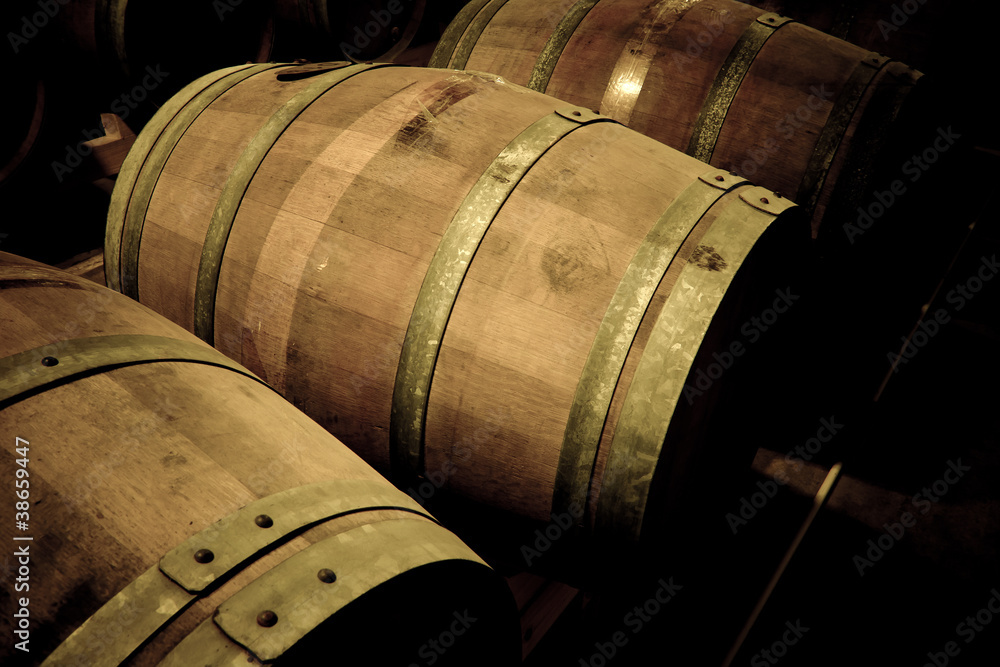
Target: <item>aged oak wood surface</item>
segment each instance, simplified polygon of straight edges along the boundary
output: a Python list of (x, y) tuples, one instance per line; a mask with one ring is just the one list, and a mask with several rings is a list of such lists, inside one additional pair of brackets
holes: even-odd
[[(233, 562), (232, 577), (201, 595), (142, 650), (131, 664), (156, 664), (232, 596), (249, 590), (279, 563), (290, 564), (311, 545), (337, 544), (328, 567), (341, 576), (326, 590), (358, 598), (382, 576), (387, 582), (373, 596), (383, 608), (376, 617), (353, 618), (361, 638), (405, 611), (407, 630), (395, 637), (415, 654), (392, 658), (410, 665), (421, 643), (450, 626), (453, 608), (484, 616), (459, 654), (473, 663), (507, 664), (517, 650), (516, 612), (505, 583), (473, 553), (353, 453), (272, 390), (187, 333), (146, 308), (88, 280), (4, 253), (0, 255), (0, 319), (3, 323), (0, 422), (6, 439), (1, 466), (10, 479), (28, 480), (25, 525), (18, 535), (33, 538), (12, 544), (28, 549), (27, 562), (6, 556), (4, 575), (13, 594), (13, 576), (23, 564), (30, 572), (21, 591), (30, 613), (30, 656), (40, 661), (112, 598), (122, 609), (85, 628), (53, 664), (119, 664), (121, 642), (139, 644), (155, 633), (137, 627), (169, 598), (120, 592), (191, 536), (208, 529), (204, 539), (239, 522), (219, 522), (249, 503), (322, 485), (313, 497), (333, 508), (281, 539), (293, 519), (287, 502), (270, 511), (273, 527), (248, 522), (250, 530), (277, 532), (271, 545), (242, 564)], [(354, 646), (355, 636), (340, 637), (348, 654), (396, 651), (393, 647)], [(396, 538), (380, 551), (369, 545), (368, 537), (401, 530), (411, 539)], [(89, 362), (84, 359), (88, 346), (121, 342), (118, 358), (106, 349)], [(217, 562), (241, 541), (228, 537), (215, 548)], [(198, 661), (220, 646), (218, 642), (193, 649)], [(299, 622), (294, 614), (281, 614), (274, 630)], [(46, 377), (79, 363), (84, 367), (62, 379)], [(9, 640), (0, 651), (4, 659), (21, 655)], [(337, 637), (336, 621), (325, 624), (326, 642)], [(222, 641), (223, 654), (250, 656)], [(415, 587), (435, 591), (431, 599), (418, 599)], [(142, 351), (153, 344), (169, 348), (159, 355)], [(167, 590), (182, 590), (157, 571)], [(10, 638), (12, 616), (0, 622)], [(421, 567), (411, 552), (421, 554), (430, 567)], [(15, 435), (29, 449), (16, 453)], [(396, 583), (396, 567), (410, 571)], [(347, 568), (352, 560), (362, 563), (356, 573)], [(139, 363), (127, 360), (134, 348)]]
[[(854, 211), (856, 199), (868, 195), (867, 186), (874, 174), (870, 159), (880, 151), (920, 73), (899, 63), (756, 7), (729, 0), (600, 0), (494, 0), (470, 4), (448, 28), (429, 64), (434, 67), (453, 67), (494, 73), (517, 83), (604, 113), (653, 138), (780, 192), (811, 210), (814, 237), (826, 221)], [(839, 208), (825, 217), (832, 202)]]
[[(235, 68), (215, 73), (182, 93), (149, 124), (123, 167), (112, 201), (106, 252), (108, 283), (195, 332), (244, 364), (381, 470), (393, 470), (397, 484), (426, 499), (441, 488), (539, 521), (569, 511), (578, 525), (597, 525), (610, 542), (638, 540), (647, 516), (680, 507), (681, 490), (699, 486), (696, 462), (740, 466), (739, 442), (712, 442), (710, 413), (740, 373), (693, 392), (684, 380), (731, 348), (748, 316), (775, 300), (773, 276), (790, 274), (804, 229), (788, 200), (695, 160), (599, 115), (484, 74), (398, 67), (320, 65)], [(665, 500), (648, 501), (664, 489)]]

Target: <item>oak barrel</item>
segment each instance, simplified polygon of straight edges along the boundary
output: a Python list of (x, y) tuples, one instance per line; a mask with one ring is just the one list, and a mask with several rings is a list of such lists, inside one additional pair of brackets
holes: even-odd
[(70, 2), (59, 2), (52, 21), (60, 25), (61, 38), (74, 59), (86, 54), (97, 59), (107, 76), (123, 76), (130, 80), (142, 80), (149, 68), (160, 76), (172, 76), (179, 89), (181, 84), (216, 68), (253, 60), (266, 60), (270, 55), (273, 38), (273, 11), (270, 0), (173, 0), (166, 2), (151, 0), (74, 0)]
[[(2, 576), (6, 599), (0, 660), (52, 665), (118, 665), (132, 655), (129, 664), (326, 664), (332, 652), (354, 664), (409, 665), (431, 658), (449, 664), (515, 664), (518, 653), (516, 611), (504, 580), (414, 502), (252, 374), (155, 313), (98, 284), (0, 252), (0, 316), (5, 324), (0, 346), (0, 426), (5, 438), (1, 464), (9, 483), (10, 523)], [(453, 646), (443, 655), (427, 643), (450, 633)]]
[(832, 2), (821, 0), (752, 0), (749, 4), (788, 16), (818, 30), (871, 50), (888, 55), (926, 72), (938, 69), (951, 48), (962, 47), (959, 27), (968, 27), (967, 15), (946, 4), (924, 0), (836, 0)]
[(151, 0), (75, 0), (56, 11), (55, 19), (62, 27), (63, 39), (78, 52), (98, 56), (104, 65), (132, 79), (142, 79), (148, 68), (171, 75), (176, 82), (188, 81), (217, 68), (249, 61), (262, 62), (276, 57), (319, 59), (347, 57), (357, 61), (390, 60), (407, 48), (421, 24), (427, 0), (373, 0), (346, 3), (321, 0), (177, 0), (167, 3)]
[(9, 45), (0, 52), (0, 70), (5, 73), (3, 102), (0, 117), (3, 121), (0, 130), (0, 198), (6, 195), (4, 188), (9, 187), (15, 173), (26, 168), (26, 162), (35, 159), (39, 145), (44, 142), (47, 127), (51, 120), (51, 102), (47, 82), (43, 73), (36, 60), (25, 56), (11, 38), (20, 28), (16, 22), (25, 6), (19, 3), (10, 2), (0, 7), (0, 27), (7, 28), (4, 32)]
[[(0, 186), (2, 188), (29, 156), (39, 141), (46, 109), (46, 87), (43, 79), (31, 73), (4, 67), (10, 78), (7, 84), (11, 90), (10, 96), (5, 99), (5, 116), (8, 120), (0, 134)], [(7, 58), (0, 58), (0, 64), (10, 65)]]
[(276, 32), (275, 58), (325, 60), (333, 58), (349, 58), (355, 62), (374, 61), (392, 61), (408, 47), (417, 33), (425, 14), (426, 0), (370, 0), (346, 3), (327, 0), (275, 0)]
[(798, 208), (782, 197), (677, 152), (600, 115), (485, 74), (393, 66), (328, 63), (304, 66), (260, 65), (222, 70), (194, 83), (165, 106), (136, 141), (113, 192), (105, 251), (108, 284), (162, 313), (251, 369), (409, 492), (425, 501), (441, 490), (542, 522), (554, 514), (594, 528), (602, 544), (632, 543), (651, 531), (688, 486), (701, 484), (692, 462), (709, 455), (718, 470), (738, 463), (756, 446), (738, 438), (707, 444), (729, 420), (708, 418), (714, 407), (733, 416), (764, 389), (721, 403), (741, 369), (717, 379), (717, 365), (747, 340), (739, 330), (761, 307), (789, 309), (766, 276), (788, 273), (809, 233)]
[(811, 211), (814, 237), (823, 226), (840, 235), (839, 224), (869, 192), (874, 159), (880, 153), (908, 95), (921, 75), (907, 66), (769, 12), (731, 0), (473, 0), (448, 27), (429, 65), (492, 72), (509, 80), (606, 114), (645, 134), (718, 167), (730, 170), (787, 196)]

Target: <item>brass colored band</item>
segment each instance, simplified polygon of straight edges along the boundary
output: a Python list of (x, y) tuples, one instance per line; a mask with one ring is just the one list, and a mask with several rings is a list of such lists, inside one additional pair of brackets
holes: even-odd
[[(123, 166), (109, 213), (108, 240), (116, 238), (110, 226), (120, 215), (124, 220), (121, 239), (120, 254), (110, 255), (107, 261), (111, 263), (118, 259), (117, 265), (112, 265), (110, 276), (117, 269), (120, 276), (119, 291), (138, 301), (138, 271), (140, 242), (147, 211), (157, 182), (170, 155), (184, 134), (199, 115), (219, 97), (238, 83), (275, 65), (242, 66), (208, 75), (185, 89), (190, 98), (183, 93), (171, 99), (153, 119), (162, 118), (162, 125), (146, 126), (128, 155), (138, 158), (131, 166), (127, 160)], [(172, 113), (163, 114), (169, 108)]]
[[(241, 570), (241, 566), (304, 528), (354, 512), (383, 509), (399, 509), (430, 518), (418, 504), (386, 484), (362, 480), (334, 480), (288, 490), (256, 501), (203, 530), (164, 556), (160, 563), (144, 573), (105, 604), (56, 649), (44, 664), (48, 667), (67, 664), (119, 665), (156, 633), (215, 584)], [(194, 560), (194, 551), (211, 547), (214, 558), (202, 565)], [(449, 533), (434, 523), (420, 521), (425, 531)], [(108, 644), (104, 638), (107, 627), (123, 627)], [(263, 514), (274, 522), (268, 527), (259, 526), (254, 519)], [(184, 665), (201, 664), (202, 655)], [(367, 525), (346, 533), (371, 530)], [(370, 563), (371, 552), (360, 555)], [(452, 536), (453, 543), (463, 544)], [(341, 567), (334, 560), (334, 569)]]
[(669, 465), (662, 451), (673, 416), (682, 396), (685, 382), (711, 323), (734, 277), (754, 244), (777, 215), (747, 205), (747, 201), (767, 199), (775, 212), (793, 206), (788, 199), (779, 199), (763, 188), (749, 187), (740, 191), (741, 196), (733, 197), (703, 237), (702, 244), (711, 247), (726, 259), (727, 266), (720, 270), (707, 270), (689, 261), (683, 265), (677, 283), (684, 289), (672, 289), (656, 321), (628, 390), (623, 408), (615, 429), (605, 471), (595, 517), (595, 540), (637, 543), (642, 535), (643, 521), (653, 479), (658, 467)]
[(721, 170), (713, 170), (688, 186), (660, 216), (636, 252), (607, 308), (578, 383), (563, 438), (553, 495), (553, 514), (568, 512), (574, 503), (580, 508), (585, 507), (601, 437), (618, 381), (637, 331), (651, 300), (667, 269), (690, 232), (707, 211), (730, 189), (745, 184), (746, 180)]
[(248, 656), (246, 649), (235, 643), (209, 618), (203, 621), (186, 636), (159, 662), (157, 667), (188, 667), (195, 665), (202, 667), (227, 667), (260, 665), (261, 663)]
[(121, 292), (121, 252), (126, 214), (139, 174), (150, 151), (162, 133), (181, 108), (189, 103), (208, 86), (233, 72), (246, 69), (246, 64), (236, 67), (217, 71), (204, 76), (189, 84), (164, 104), (144, 127), (125, 159), (116, 179), (116, 184), (111, 197), (106, 231), (104, 253), (107, 286)]
[[(118, 593), (82, 624), (48, 656), (42, 665), (48, 667), (74, 666), (84, 664), (90, 667), (116, 667), (122, 664), (150, 638), (199, 598), (187, 592), (161, 573), (157, 566), (153, 566)], [(116, 632), (108, 633), (107, 628), (115, 628)]]
[(740, 199), (746, 204), (758, 210), (772, 215), (777, 216), (795, 205), (793, 202), (760, 186), (742, 189), (739, 194)]
[(507, 4), (507, 0), (492, 0), (482, 11), (476, 14), (455, 50), (455, 53), (451, 61), (451, 66), (456, 69), (465, 69), (473, 50), (489, 24), (500, 8)]
[(539, 55), (533, 70), (527, 88), (544, 93), (554, 70), (563, 51), (577, 28), (586, 16), (600, 0), (580, 0), (573, 5), (554, 30), (542, 51)]
[[(402, 493), (384, 483), (362, 480), (336, 480), (308, 485), (284, 491), (251, 503), (217, 523), (203, 530), (169, 552), (160, 560), (160, 569), (189, 593), (200, 593), (237, 568), (241, 563), (310, 525), (336, 517), (357, 512), (378, 509), (396, 509), (422, 515), (433, 520), (420, 505)], [(198, 563), (193, 556), (202, 549), (209, 549), (214, 556), (210, 563)], [(254, 520), (263, 515), (270, 519), (270, 524), (263, 528)]]
[(819, 136), (805, 172), (800, 183), (795, 200), (811, 214), (816, 206), (835, 156), (839, 148), (857, 107), (876, 75), (890, 59), (871, 53), (857, 65), (835, 101), (825, 124)]
[(392, 65), (346, 65), (317, 77), (305, 88), (295, 95), (271, 116), (250, 141), (236, 162), (224, 185), (211, 219), (202, 251), (194, 296), (194, 333), (210, 344), (214, 344), (215, 302), (223, 255), (230, 233), (244, 196), (256, 172), (271, 149), (282, 134), (301, 113), (324, 94), (347, 79), (368, 70)]
[(74, 380), (81, 376), (104, 372), (120, 367), (148, 363), (171, 362), (187, 362), (211, 365), (231, 370), (268, 386), (264, 382), (248, 371), (218, 352), (198, 343), (158, 336), (142, 335), (115, 335), (72, 339), (22, 352), (0, 360), (0, 404), (16, 400), (26, 393), (52, 384)]
[[(486, 566), (452, 533), (436, 524), (420, 520), (396, 519), (356, 528), (308, 547), (268, 571), (219, 606), (213, 622), (234, 642), (244, 647), (264, 663), (276, 660), (302, 640), (307, 634), (349, 604), (379, 586), (405, 573), (430, 564), (445, 561), (469, 561)], [(274, 612), (278, 622), (265, 630), (258, 625), (256, 618), (264, 609)], [(331, 583), (325, 583), (316, 576), (324, 568), (333, 570), (337, 579)], [(202, 650), (201, 655), (211, 655), (214, 651)], [(384, 554), (390, 558), (375, 557)]]
[(792, 20), (769, 12), (761, 16), (749, 25), (728, 55), (717, 75), (702, 107), (686, 152), (690, 155), (705, 162), (710, 162), (720, 133), (729, 109), (747, 72), (768, 39), (781, 27)]
[(455, 49), (451, 63), (451, 67), (455, 69), (465, 69), (472, 52), (486, 28), (497, 12), (506, 4), (507, 0), (494, 0), (476, 14)]
[(572, 107), (549, 114), (528, 127), (503, 149), (469, 192), (447, 229), (431, 261), (414, 305), (402, 349), (393, 392), (390, 427), (390, 454), (394, 475), (399, 483), (404, 477), (423, 473), (425, 419), (430, 388), (439, 350), (451, 312), (469, 266), (487, 230), (507, 199), (527, 172), (544, 153), (570, 133), (586, 124), (613, 121), (583, 108)]
[(429, 61), (428, 67), (435, 68), (448, 68), (457, 47), (469, 26), (479, 13), (491, 0), (473, 0), (465, 5), (446, 28)]

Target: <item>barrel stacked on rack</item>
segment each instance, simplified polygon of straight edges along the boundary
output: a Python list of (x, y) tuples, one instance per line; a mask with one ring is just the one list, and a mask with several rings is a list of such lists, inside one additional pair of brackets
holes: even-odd
[(315, 60), (347, 57), (359, 62), (376, 60), (391, 61), (402, 53), (410, 44), (420, 27), (425, 15), (427, 0), (371, 0), (347, 3), (328, 0), (275, 0), (276, 34), (276, 55), (280, 58), (308, 58)]
[(941, 64), (938, 61), (948, 48), (961, 45), (953, 37), (964, 19), (947, 4), (923, 0), (753, 0), (749, 4), (790, 17), (823, 32), (868, 49), (880, 52), (927, 72)]
[[(508, 593), (480, 559), (415, 503), (263, 384), (268, 383), (422, 502), (450, 493), (583, 535), (610, 552), (644, 540), (682, 543), (701, 522), (732, 471), (744, 469), (765, 430), (778, 443), (793, 391), (781, 365), (808, 361), (775, 343), (799, 296), (796, 267), (806, 254), (809, 215), (814, 236), (829, 239), (866, 192), (921, 75), (899, 63), (732, 0), (473, 0), (449, 29), (430, 64), (468, 72), (339, 63), (238, 65), (204, 75), (171, 98), (143, 131), (118, 179), (107, 224), (108, 283), (196, 333), (194, 337), (80, 279), (0, 254), (0, 313), (9, 333), (0, 345), (0, 424), (20, 435), (5, 455), (24, 484), (24, 552), (32, 579), (29, 626), (33, 654), (50, 654), (49, 664), (254, 662), (297, 664), (330, 658), (405, 665), (427, 658), (428, 641), (448, 631), (461, 636), (436, 664), (507, 664), (515, 654)], [(331, 57), (336, 50), (356, 61), (389, 60), (410, 42), (423, 13), (424, 0), (373, 1), (335, 7), (325, 0), (86, 1), (53, 4), (71, 54), (91, 54), (119, 78), (159, 102), (208, 69), (272, 57)], [(17, 135), (0, 145), (0, 181), (23, 162), (41, 122), (43, 89), (32, 79), (18, 95)]]
[(364, 2), (334, 3), (324, 0), (220, 0), (211, 3), (198, 0), (177, 0), (166, 4), (150, 0), (84, 0), (60, 6), (53, 20), (62, 26), (63, 37), (79, 53), (97, 56), (108, 70), (139, 77), (146, 66), (159, 66), (181, 78), (197, 76), (217, 68), (244, 62), (269, 60), (276, 46), (288, 58), (350, 57), (359, 60), (390, 59), (405, 50), (416, 33), (424, 12), (425, 0), (372, 0)]
[[(655, 532), (686, 490), (712, 491), (696, 464), (710, 461), (716, 472), (744, 463), (751, 448), (719, 434), (764, 390), (726, 397), (745, 362), (746, 322), (767, 307), (789, 308), (774, 288), (783, 287), (809, 233), (790, 201), (653, 141), (600, 115), (487, 75), (428, 69), (332, 63), (304, 66), (260, 65), (221, 70), (191, 85), (164, 107), (139, 138), (118, 179), (109, 219), (106, 255), (108, 282), (238, 359), (379, 468), (395, 470), (396, 482), (428, 499), (440, 488), (541, 521), (556, 513), (595, 527), (604, 544), (628, 543)], [(785, 273), (779, 285), (766, 278)]]
[[(4, 66), (4, 70), (10, 72), (10, 77), (6, 85), (10, 87), (11, 93), (7, 102), (9, 115), (7, 127), (0, 137), (0, 187), (13, 175), (29, 156), (36, 145), (45, 115), (46, 93), (44, 80), (34, 72), (13, 70)], [(8, 59), (0, 55), (0, 64), (9, 65)]]
[(261, 661), (309, 665), (332, 655), (373, 664), (412, 664), (427, 641), (451, 630), (460, 635), (446, 655), (435, 655), (449, 664), (512, 664), (517, 656), (516, 620), (506, 584), (458, 539), (341, 444), (243, 368), (149, 310), (92, 282), (6, 254), (0, 254), (0, 314), (5, 326), (0, 348), (0, 420), (5, 440), (2, 467), (18, 487), (17, 530), (4, 576), (16, 608), (5, 608), (3, 661), (26, 655), (50, 665), (117, 665), (134, 653), (139, 664), (198, 665)]
[(95, 55), (109, 72), (117, 68), (122, 75), (141, 78), (145, 66), (158, 66), (181, 77), (236, 62), (269, 57), (273, 34), (273, 18), (267, 2), (256, 0), (205, 2), (190, 0), (161, 3), (144, 0), (81, 0), (64, 4), (53, 19), (61, 26), (67, 41), (80, 53)]
[[(0, 208), (6, 213), (0, 221), (0, 240), (5, 250), (56, 264), (99, 247), (111, 185), (125, 148), (107, 157), (107, 146), (115, 135), (106, 136), (102, 121), (106, 114), (116, 114), (132, 132), (139, 132), (160, 105), (194, 79), (221, 67), (280, 58), (318, 60), (352, 58), (361, 61), (392, 59), (407, 47), (424, 24), (424, 0), (374, 0), (338, 4), (324, 0), (152, 0), (5, 0), (0, 9), (0, 31), (7, 46), (0, 55), (0, 64), (6, 73), (3, 124), (0, 130)], [(47, 220), (43, 234), (41, 225), (26, 225), (22, 219), (41, 216)], [(96, 140), (106, 147), (99, 155), (93, 144)]]
[(826, 225), (839, 240), (840, 224), (867, 192), (877, 158), (919, 74), (906, 66), (782, 17), (732, 0), (546, 0), (477, 0), (470, 2), (448, 28), (432, 58), (431, 66), (487, 71), (570, 102), (600, 111), (643, 133), (713, 165), (738, 173), (785, 195), (812, 212), (814, 236)]
[[(21, 29), (18, 25), (20, 4), (5, 3), (0, 9), (0, 28), (7, 28), (4, 32), (9, 43), (0, 53), (0, 69), (5, 72), (3, 111), (3, 123), (0, 129), (0, 198), (13, 180), (14, 174), (23, 169), (27, 160), (37, 149), (46, 117), (51, 115), (44, 76), (35, 62), (18, 57), (17, 31)], [(12, 43), (7, 31), (15, 36)]]

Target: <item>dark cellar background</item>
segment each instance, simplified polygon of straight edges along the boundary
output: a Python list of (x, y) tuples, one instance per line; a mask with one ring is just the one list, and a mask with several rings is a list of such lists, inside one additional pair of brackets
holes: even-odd
[[(858, 243), (859, 254), (842, 267), (843, 282), (818, 286), (803, 306), (808, 313), (775, 336), (795, 350), (798, 376), (828, 389), (805, 409), (794, 385), (762, 422), (782, 423), (782, 428), (733, 429), (761, 449), (744, 479), (719, 482), (717, 520), (694, 528), (698, 541), (671, 544), (666, 555), (601, 575), (606, 585), (579, 593), (524, 663), (530, 666), (720, 664), (807, 514), (823, 476), (833, 463), (844, 462), (843, 477), (803, 541), (733, 665), (996, 665), (1000, 656), (1000, 618), (988, 611), (979, 630), (963, 630), (1000, 590), (1000, 423), (996, 389), (1000, 366), (1000, 280), (989, 280), (959, 308), (951, 295), (998, 252), (997, 177), (1000, 172), (996, 101), (996, 10), (991, 3), (948, 3), (945, 19), (926, 35), (928, 91), (924, 102), (938, 120), (933, 129), (952, 128), (962, 139), (923, 174)], [(44, 77), (45, 112), (38, 145), (13, 175), (0, 183), (0, 249), (65, 268), (101, 250), (112, 179), (92, 179), (85, 168), (64, 171), (53, 165), (73, 163), (77, 143), (98, 135), (101, 112), (126, 108), (125, 122), (137, 133), (164, 99), (158, 90), (132, 108), (119, 102), (131, 85), (64, 50), (53, 28), (14, 53), (7, 37), (33, 3), (8, 2), (3, 9), (1, 61), (5, 79), (2, 127), (12, 127)], [(522, 565), (517, 549), (533, 539), (533, 528), (488, 529), (507, 520), (483, 510), (438, 514), (498, 568), (513, 573)], [(894, 374), (886, 360), (929, 302), (929, 314), (944, 308), (951, 318)], [(832, 417), (843, 429), (799, 470), (782, 462), (782, 456), (814, 435), (821, 419)], [(781, 469), (790, 478), (734, 535), (727, 518)], [(916, 522), (860, 575), (856, 562), (909, 510)], [(439, 2), (413, 44), (426, 51), (462, 3)], [(969, 469), (923, 512), (912, 500), (959, 461)], [(682, 586), (672, 600), (639, 624), (635, 614), (670, 579)], [(774, 662), (762, 655), (787, 631), (787, 623), (809, 629)], [(540, 560), (540, 572), (559, 580), (574, 554), (554, 553)], [(892, 335), (868, 334), (873, 312), (893, 321)], [(866, 390), (891, 374), (878, 402)], [(956, 642), (957, 655), (944, 655), (947, 642)], [(611, 650), (616, 632), (628, 640)]]

